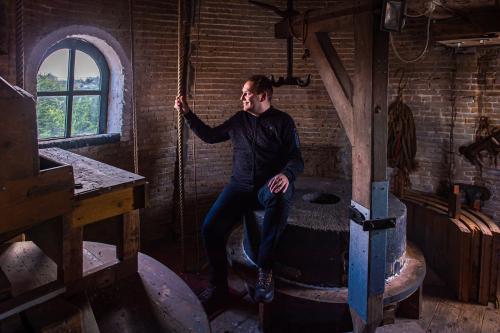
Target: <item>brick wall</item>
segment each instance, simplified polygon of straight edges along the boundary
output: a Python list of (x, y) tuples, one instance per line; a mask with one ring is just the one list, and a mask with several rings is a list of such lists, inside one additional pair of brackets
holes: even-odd
[[(150, 208), (143, 212), (142, 236), (145, 240), (179, 232), (179, 226), (174, 220), (173, 188), (176, 153), (176, 114), (172, 107), (177, 88), (177, 1), (134, 0), (132, 5), (134, 38), (135, 93), (138, 119), (139, 171), (150, 183)], [(273, 74), (277, 77), (286, 75), (286, 41), (274, 39), (274, 24), (280, 19), (273, 13), (250, 4), (245, 0), (224, 1), (216, 0), (202, 0), (191, 31), (193, 72), (189, 100), (196, 113), (210, 125), (219, 124), (241, 108), (239, 100), (242, 84), (248, 76), (258, 73)], [(432, 45), (424, 61), (412, 66), (404, 65), (411, 79), (403, 98), (413, 110), (417, 125), (419, 170), (411, 176), (414, 188), (435, 191), (439, 181), (447, 178), (447, 149), (449, 141), (450, 105), (450, 82), (452, 71), (456, 69), (457, 115), (454, 139), (456, 152), (458, 146), (472, 141), (475, 123), (479, 114), (478, 107), (477, 61), (481, 56), (492, 53), (483, 100), (483, 112), (498, 126), (498, 84), (495, 80), (498, 67), (498, 49), (478, 49), (476, 53), (452, 56), (451, 51)], [(275, 89), (273, 104), (292, 115), (297, 125), (306, 166), (305, 174), (329, 177), (349, 178), (351, 174), (350, 147), (341, 124), (315, 67), (311, 60), (302, 60), (302, 44), (295, 39), (294, 60), (294, 75), (301, 77), (312, 74), (311, 84), (305, 88), (285, 86)], [(25, 47), (27, 52), (48, 33), (65, 26), (81, 25), (98, 27), (116, 38), (129, 60), (131, 55), (130, 10), (127, 1), (57, 1), (25, 0)], [(231, 175), (231, 143), (212, 145), (205, 144), (188, 131), (186, 171), (186, 228), (188, 236), (193, 239), (205, 213)], [(132, 171), (132, 148), (131, 93), (127, 90), (122, 136), (120, 143), (78, 149), (76, 152)], [(493, 215), (498, 210), (499, 172), (491, 168), (485, 168), (482, 174), (460, 156), (455, 155), (454, 181), (486, 183), (495, 195), (486, 205), (485, 210)], [(425, 21), (413, 20), (396, 40), (398, 47), (407, 58), (418, 53), (425, 40)], [(352, 30), (331, 33), (332, 40), (349, 73), (353, 73), (353, 49)], [(0, 56), (0, 75), (15, 79), (14, 29), (11, 24), (11, 51), (8, 56)], [(390, 102), (394, 99), (398, 81), (393, 72), (402, 65), (391, 52), (390, 65)], [(298, 11), (326, 7), (335, 1), (296, 1)], [(286, 0), (265, 2), (284, 9)]]
[[(272, 12), (255, 6), (244, 0), (225, 2), (214, 0), (203, 0), (201, 4), (200, 21), (192, 28), (192, 41), (195, 47), (192, 56), (192, 64), (195, 70), (194, 83), (191, 89), (190, 101), (195, 111), (202, 120), (211, 125), (219, 124), (241, 109), (240, 95), (243, 82), (252, 74), (273, 74), (276, 78), (286, 75), (286, 40), (275, 40), (274, 35), (274, 24), (281, 19)], [(346, 136), (313, 62), (302, 60), (303, 49), (300, 41), (295, 40), (294, 55), (294, 75), (303, 78), (308, 74), (312, 74), (311, 83), (308, 87), (283, 86), (275, 89), (272, 104), (277, 108), (287, 112), (294, 118), (299, 132), (306, 167), (305, 174), (313, 175), (349, 177), (350, 173), (350, 150)], [(229, 143), (222, 143), (214, 145), (205, 144), (191, 134), (188, 143), (189, 149), (186, 176), (187, 207), (190, 214), (189, 219), (199, 225), (215, 197), (227, 182), (231, 174), (232, 151)], [(331, 36), (342, 58), (348, 58), (352, 53), (353, 44), (350, 33), (342, 33)], [(295, 1), (296, 8), (301, 11), (326, 6), (328, 1)], [(266, 1), (283, 9), (287, 1)], [(348, 67), (352, 69), (352, 61), (348, 61)]]
[[(434, 44), (431, 39), (429, 51), (423, 60), (414, 64), (403, 64), (391, 50), (390, 65), (390, 101), (395, 99), (399, 78), (394, 74), (398, 68), (404, 68), (409, 79), (409, 83), (403, 94), (404, 102), (411, 107), (415, 119), (417, 135), (417, 160), (420, 168), (411, 175), (412, 188), (432, 192), (438, 191), (440, 181), (448, 180), (470, 184), (484, 185), (492, 191), (492, 198), (484, 205), (484, 211), (495, 218), (496, 222), (500, 222), (500, 164), (497, 168), (485, 159), (487, 166), (482, 171), (464, 158), (458, 151), (459, 147), (473, 142), (480, 115), (487, 116), (491, 125), (500, 126), (500, 78), (497, 73), (500, 69), (500, 47), (471, 48), (456, 51)], [(403, 33), (396, 38), (395, 45), (405, 58), (409, 59), (418, 54), (425, 44), (425, 19), (409, 21)], [(453, 143), (450, 150), (450, 132), (452, 120), (452, 109), (454, 99), (456, 114), (453, 133)], [(484, 68), (484, 74), (479, 74), (478, 63)]]
[(14, 12), (15, 0), (9, 0), (5, 3), (7, 11), (7, 22), (3, 22), (6, 26), (7, 35), (2, 37), (7, 39), (8, 50), (8, 54), (0, 54), (0, 73), (4, 78), (10, 82), (15, 82), (16, 78), (15, 65), (15, 11)]

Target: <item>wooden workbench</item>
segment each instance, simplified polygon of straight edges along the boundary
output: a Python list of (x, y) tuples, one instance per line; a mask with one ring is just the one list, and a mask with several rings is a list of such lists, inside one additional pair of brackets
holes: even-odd
[[(69, 194), (66, 180), (62, 181), (50, 172), (48, 181), (42, 175), (13, 182), (7, 182), (6, 189), (0, 202), (4, 204), (6, 217), (0, 235), (14, 236), (19, 233), (25, 233), (28, 240), (32, 240), (57, 266), (57, 280), (44, 284), (40, 284), (9, 296), (9, 291), (1, 288), (4, 299), (0, 301), (0, 319), (6, 315), (18, 312), (63, 293), (70, 295), (81, 290), (98, 287), (104, 282), (108, 284), (138, 272), (138, 257), (140, 234), (138, 209), (146, 207), (146, 181), (144, 177), (58, 148), (48, 148), (39, 151), (41, 170), (54, 170), (61, 169), (68, 170), (74, 189), (69, 188)], [(93, 226), (110, 225), (112, 238), (105, 239), (116, 246), (116, 258), (106, 264), (84, 271), (83, 249), (84, 231)], [(53, 207), (61, 206), (62, 201), (67, 208), (55, 215)], [(6, 280), (2, 273), (1, 280)]]
[[(138, 209), (146, 207), (146, 181), (144, 177), (58, 148), (40, 149), (40, 156), (50, 161), (71, 165), (73, 169), (75, 184), (73, 208), (71, 212), (63, 217), (62, 226), (62, 241), (63, 245), (61, 262), (60, 278), (67, 286), (83, 279), (83, 262), (82, 257), (84, 232), (84, 228), (92, 224), (114, 217), (119, 219), (116, 232), (117, 261), (111, 270), (116, 273), (118, 278), (137, 271), (137, 256), (140, 238)], [(31, 232), (29, 236), (39, 245), (43, 243), (40, 238), (45, 238), (45, 233)], [(86, 280), (91, 280), (92, 275), (98, 272), (90, 271), (85, 276)]]

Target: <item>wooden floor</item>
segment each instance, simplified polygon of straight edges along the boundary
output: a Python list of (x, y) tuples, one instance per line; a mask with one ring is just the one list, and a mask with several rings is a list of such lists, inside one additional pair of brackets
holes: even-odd
[[(395, 324), (378, 328), (376, 332), (385, 333), (395, 333), (406, 332), (410, 333), (423, 332), (452, 332), (475, 333), (487, 333), (500, 332), (500, 310), (495, 308), (492, 302), (487, 306), (465, 303), (456, 301), (446, 293), (447, 288), (442, 283), (431, 271), (427, 277), (424, 286), (424, 303), (421, 320), (413, 320), (397, 318)], [(211, 321), (212, 333), (255, 333), (260, 332), (258, 325), (258, 307), (252, 303), (246, 296), (233, 308), (224, 312)], [(238, 289), (242, 287), (238, 281), (232, 281), (232, 286)], [(297, 330), (297, 332), (312, 332), (305, 328)]]
[[(421, 320), (413, 320), (397, 318), (395, 324), (378, 328), (376, 332), (385, 333), (446, 332), (481, 333), (500, 333), (500, 311), (491, 303), (487, 306), (459, 302), (454, 300), (445, 284), (428, 266), (427, 275), (424, 281), (424, 302)], [(225, 311), (210, 321), (212, 333), (260, 333), (258, 322), (258, 306), (252, 303), (248, 297), (244, 297), (233, 304), (231, 309)], [(145, 247), (145, 252), (160, 261), (179, 274), (195, 292), (199, 292), (206, 278), (203, 274), (188, 274), (180, 273), (180, 250), (170, 243), (165, 241)], [(244, 285), (233, 275), (230, 282), (231, 287), (237, 291), (244, 290)], [(296, 332), (313, 333), (320, 332), (303, 329)]]

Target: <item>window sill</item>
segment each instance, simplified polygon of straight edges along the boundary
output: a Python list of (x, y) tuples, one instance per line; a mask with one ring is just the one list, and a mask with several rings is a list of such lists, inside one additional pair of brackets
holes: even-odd
[(63, 149), (73, 149), (85, 147), (90, 146), (94, 146), (112, 143), (119, 142), (120, 140), (120, 133), (110, 133), (108, 134), (102, 134), (90, 136), (85, 136), (69, 138), (49, 140), (39, 141), (38, 148), (44, 148), (57, 147)]

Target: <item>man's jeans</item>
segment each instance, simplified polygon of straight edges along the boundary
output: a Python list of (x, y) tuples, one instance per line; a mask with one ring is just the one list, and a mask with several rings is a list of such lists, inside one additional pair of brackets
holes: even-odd
[(265, 211), (257, 264), (259, 268), (268, 269), (272, 268), (273, 262), (273, 251), (286, 224), (294, 190), (292, 183), (285, 193), (271, 193), (266, 183), (259, 190), (250, 189), (246, 186), (231, 182), (226, 186), (213, 205), (205, 218), (202, 228), (202, 236), (209, 263), (209, 277), (211, 285), (223, 287), (227, 287), (227, 264), (225, 242), (228, 234), (247, 212), (252, 209), (264, 209)]

